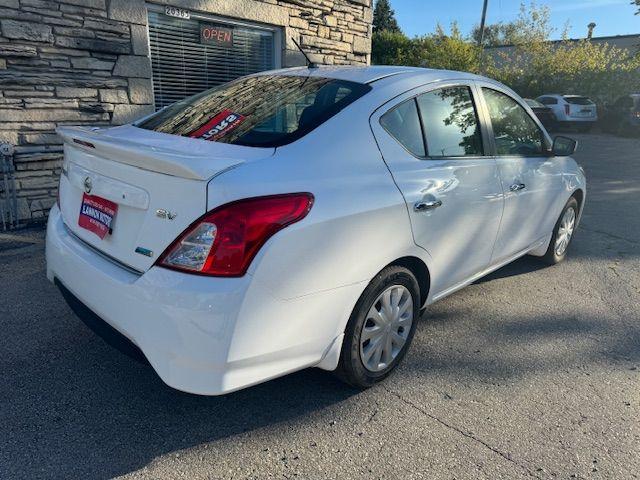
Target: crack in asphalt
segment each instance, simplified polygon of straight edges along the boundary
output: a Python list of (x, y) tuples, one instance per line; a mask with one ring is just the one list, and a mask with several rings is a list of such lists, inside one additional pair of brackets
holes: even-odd
[(439, 423), (448, 429), (452, 430), (469, 439), (483, 446), (494, 453), (525, 471), (530, 477), (539, 479), (543, 478), (535, 474), (526, 466), (521, 464), (514, 460), (507, 454), (501, 451), (482, 440), (476, 437), (472, 434), (464, 431), (457, 427), (442, 420), (411, 401), (404, 398), (398, 393), (384, 386), (385, 390), (395, 396), (401, 401), (424, 415)]
[(608, 265), (608, 268), (614, 273), (617, 278), (621, 278), (621, 277), (618, 271), (617, 272), (617, 268), (619, 265), (617, 263), (619, 262), (616, 262), (616, 264), (617, 265)]
[(370, 416), (367, 422), (368, 423), (370, 423), (374, 419), (377, 414), (379, 410), (379, 405), (378, 401), (375, 401), (376, 407), (376, 408), (372, 414)]

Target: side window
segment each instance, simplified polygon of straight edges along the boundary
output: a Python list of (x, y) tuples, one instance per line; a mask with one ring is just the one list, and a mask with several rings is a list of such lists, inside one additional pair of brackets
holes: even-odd
[(399, 105), (383, 115), (379, 120), (384, 129), (414, 155), (424, 157), (425, 155), (424, 141), (416, 104), (415, 99), (411, 99)]
[(491, 89), (482, 88), (488, 108), (493, 130), (498, 155), (509, 155), (534, 156), (542, 154), (544, 150), (544, 137), (537, 125), (520, 104), (507, 95)]
[(433, 157), (452, 157), (475, 156), (483, 154), (481, 135), (478, 120), (471, 93), (470, 88), (465, 86), (440, 89), (423, 94), (417, 97), (418, 106), (426, 140), (428, 156)]

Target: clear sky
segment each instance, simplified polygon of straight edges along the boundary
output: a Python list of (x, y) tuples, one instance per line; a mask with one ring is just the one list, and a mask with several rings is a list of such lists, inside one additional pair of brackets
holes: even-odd
[[(634, 34), (640, 34), (640, 15), (633, 15), (637, 8), (631, 5), (629, 0), (539, 0), (537, 4), (550, 6), (553, 25), (557, 27), (556, 38), (560, 37), (563, 26), (568, 20), (570, 25), (569, 35), (573, 38), (586, 36), (587, 26), (593, 20), (597, 25), (593, 36), (604, 36)], [(464, 34), (469, 33), (475, 24), (479, 24), (483, 0), (390, 0), (400, 26), (405, 33), (410, 36), (425, 34), (433, 32), (438, 22), (447, 27), (453, 21), (457, 21)], [(508, 22), (518, 15), (521, 0), (489, 0), (487, 23)]]

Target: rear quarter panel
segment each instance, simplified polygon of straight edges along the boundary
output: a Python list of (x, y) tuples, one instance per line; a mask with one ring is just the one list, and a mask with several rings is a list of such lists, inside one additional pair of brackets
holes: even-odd
[(208, 187), (208, 209), (242, 198), (293, 192), (311, 192), (315, 199), (312, 209), (304, 219), (278, 232), (262, 248), (250, 266), (248, 274), (253, 277), (238, 318), (233, 326), (234, 333), (228, 356), (230, 362), (245, 362), (256, 356), (294, 363), (299, 368), (319, 363), (334, 343), (340, 348), (341, 337), (355, 304), (371, 279), (388, 264), (403, 256), (416, 255), (428, 264), (426, 253), (414, 244), (405, 203), (381, 156), (368, 124), (369, 112), (366, 108), (345, 110), (295, 143), (279, 148), (273, 158), (241, 165), (213, 179)]
[(356, 108), (356, 103), (298, 141), (280, 148), (271, 159), (241, 165), (213, 179), (208, 187), (208, 209), (242, 198), (296, 192), (311, 192), (315, 198), (313, 207), (305, 219), (282, 230), (269, 240), (251, 264), (249, 274), (271, 291), (279, 299), (290, 299), (369, 280), (388, 263), (417, 249), (413, 242), (407, 211), (402, 197), (382, 159), (368, 124), (369, 111), (366, 107)]

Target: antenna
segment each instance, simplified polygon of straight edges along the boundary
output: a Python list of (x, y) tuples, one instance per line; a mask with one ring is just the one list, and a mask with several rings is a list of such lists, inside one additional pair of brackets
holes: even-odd
[(311, 61), (307, 54), (305, 52), (296, 40), (292, 37), (291, 39), (292, 41), (300, 51), (306, 59), (308, 68), (317, 68), (320, 66), (316, 63)]

